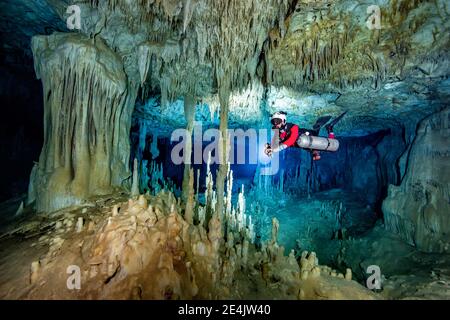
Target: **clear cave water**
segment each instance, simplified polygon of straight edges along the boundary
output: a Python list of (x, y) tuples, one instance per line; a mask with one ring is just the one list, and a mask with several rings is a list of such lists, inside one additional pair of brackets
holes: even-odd
[[(5, 114), (1, 117), (0, 248), (0, 299), (289, 299), (439, 299), (450, 300), (450, 76), (449, 1), (373, 1), (383, 15), (383, 29), (369, 27), (365, 1), (250, 0), (241, 2), (187, 1), (141, 1), (132, 9), (127, 1), (75, 1), (75, 9), (64, 1), (5, 0), (0, 2), (0, 100)], [(344, 117), (332, 128), (340, 147), (335, 151), (320, 150), (320, 160), (314, 160), (313, 148), (288, 146), (280, 151), (271, 139), (278, 136), (271, 123), (276, 112), (284, 111), (289, 124), (323, 139), (330, 137), (326, 125), (345, 112)], [(68, 267), (80, 271), (81, 287), (69, 288)], [(328, 120), (312, 134), (317, 119), (328, 116)], [(273, 155), (265, 155), (266, 143), (272, 144)]]

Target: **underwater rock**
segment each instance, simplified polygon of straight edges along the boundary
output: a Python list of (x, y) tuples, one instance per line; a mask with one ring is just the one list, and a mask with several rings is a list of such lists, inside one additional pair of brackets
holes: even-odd
[(78, 233), (82, 232), (83, 228), (84, 222), (82, 217), (79, 217), (77, 221), (76, 228), (76, 232)]
[(450, 252), (450, 204), (448, 200), (450, 195), (449, 141), (450, 115), (450, 110), (448, 106), (447, 108), (424, 119), (420, 124), (409, 155), (407, 172), (400, 186), (389, 186), (389, 195), (383, 203), (383, 211), (385, 218), (385, 225), (388, 230), (397, 234), (409, 243), (426, 252)]
[[(321, 270), (316, 254), (304, 252), (299, 266), (293, 251), (287, 256), (283, 255), (284, 247), (277, 245), (278, 221), (273, 219), (273, 236), (259, 251), (247, 236), (243, 238), (230, 230), (226, 240), (222, 232), (222, 222), (217, 218), (210, 220), (211, 229), (207, 232), (202, 225), (187, 222), (180, 213), (182, 209), (170, 193), (162, 192), (156, 196), (139, 196), (137, 200), (119, 202), (107, 208), (112, 212), (119, 206), (126, 212), (112, 216), (99, 212), (89, 217), (98, 222), (98, 229), (89, 224), (90, 233), (73, 233), (66, 239), (56, 236), (51, 238), (49, 251), (43, 259), (32, 264), (29, 287), (26, 296), (30, 298), (61, 298), (76, 297), (80, 299), (222, 299), (250, 297), (256, 294), (260, 298), (287, 298), (314, 299), (326, 297), (343, 299), (350, 298), (375, 298), (373, 294), (355, 282), (334, 278), (349, 283), (342, 286)], [(81, 289), (74, 292), (66, 291), (65, 270), (69, 265), (76, 265), (81, 269)], [(152, 208), (160, 207), (161, 213), (157, 220)], [(74, 217), (79, 213), (73, 211)], [(254, 286), (258, 287), (255, 294)]]
[(30, 283), (33, 284), (37, 281), (38, 277), (38, 273), (40, 268), (40, 262), (38, 261), (34, 261), (31, 265)]
[[(0, 278), (0, 298), (16, 295), (20, 298), (109, 299), (231, 299), (248, 298), (279, 299), (376, 299), (381, 297), (351, 279), (364, 279), (366, 268), (376, 261), (387, 275), (392, 269), (408, 272), (407, 259), (424, 259), (389, 244), (387, 236), (362, 247), (361, 238), (374, 224), (389, 183), (389, 193), (383, 205), (386, 228), (427, 253), (450, 251), (448, 139), (449, 108), (424, 120), (416, 133), (416, 123), (448, 103), (448, 1), (375, 1), (383, 14), (381, 29), (367, 27), (367, 0), (318, 1), (264, 0), (227, 1), (207, 0), (109, 0), (75, 1), (83, 11), (82, 28), (72, 33), (48, 33), (64, 29), (53, 22), (37, 26), (32, 9), (57, 12), (41, 15), (41, 21), (58, 14), (62, 22), (67, 17), (57, 1), (19, 1), (17, 7), (27, 3), (29, 10), (17, 27), (28, 36), (45, 31), (46, 36), (34, 36), (31, 44), (36, 76), (42, 81), (44, 110), (43, 146), (39, 160), (32, 169), (26, 202), (19, 207), (17, 220), (26, 220), (31, 205), (38, 211), (30, 225), (25, 222), (0, 235), (0, 239), (21, 239), (13, 245), (26, 261), (16, 275), (31, 282), (11, 291)], [(240, 192), (233, 192), (233, 182), (242, 179), (240, 175), (233, 176), (226, 155), (229, 128), (268, 129), (267, 114), (282, 110), (289, 113), (289, 121), (307, 129), (320, 116), (334, 116), (348, 110), (348, 116), (336, 127), (341, 147), (338, 153), (324, 154), (321, 162), (314, 164), (308, 152), (290, 149), (282, 154), (280, 175), (262, 178), (260, 164), (255, 172), (253, 190), (242, 185)], [(176, 182), (167, 182), (174, 166), (167, 167), (169, 146), (167, 134), (177, 127), (187, 127), (188, 135), (185, 159), (192, 158), (191, 134), (195, 139), (194, 119), (210, 127), (220, 126), (222, 151), (213, 153), (222, 160), (217, 171), (211, 170), (211, 152), (207, 164), (206, 183), (199, 183), (200, 168), (194, 193), (194, 168), (186, 164), (180, 199), (175, 197)], [(82, 290), (68, 293), (66, 286), (67, 266), (78, 266), (82, 274)], [(403, 295), (395, 286), (405, 287), (408, 277), (391, 277), (387, 285), (397, 298)], [(446, 279), (445, 270), (433, 268), (430, 286), (434, 290)], [(130, 151), (130, 126), (138, 125), (138, 152)], [(142, 159), (148, 133), (152, 134), (151, 157)], [(285, 245), (286, 234), (300, 241), (296, 251)], [(3, 259), (10, 270), (16, 270), (17, 259)], [(372, 257), (359, 257), (357, 247), (371, 253)], [(318, 255), (334, 268), (319, 265)], [(7, 19), (1, 31), (14, 29)], [(25, 140), (21, 130), (12, 143)], [(20, 244), (31, 251), (22, 253)], [(70, 206), (70, 212), (56, 211)], [(242, 169), (252, 175), (249, 165)]]
[[(44, 102), (45, 124), (45, 140), (37, 169), (33, 169), (33, 183), (31, 199), (35, 197), (37, 210), (51, 212), (61, 208), (80, 203), (90, 196), (111, 192), (113, 186), (118, 186), (128, 175), (128, 165), (126, 157), (128, 146), (128, 131), (121, 128), (131, 121), (132, 105), (129, 100), (130, 94), (122, 62), (118, 56), (100, 40), (93, 43), (83, 35), (56, 33), (50, 36), (35, 36), (32, 42), (37, 77), (42, 80), (45, 98)], [(67, 83), (65, 88), (60, 83)]]
[(345, 275), (345, 279), (350, 281), (351, 279), (352, 281), (352, 271), (349, 267), (348, 269), (347, 267)]
[(24, 203), (23, 200), (20, 204), (20, 205), (15, 214), (15, 216), (19, 216), (23, 214), (24, 208)]

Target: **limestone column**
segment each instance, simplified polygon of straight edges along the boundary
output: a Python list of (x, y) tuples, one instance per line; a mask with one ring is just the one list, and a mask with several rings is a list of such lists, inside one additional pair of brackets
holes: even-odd
[(31, 181), (36, 198), (36, 210), (41, 211), (53, 211), (72, 205), (81, 203), (91, 196), (111, 193), (129, 174), (128, 162), (129, 158), (129, 132), (136, 88), (132, 88), (125, 73), (121, 58), (99, 39), (94, 43), (81, 34), (56, 33), (50, 36), (37, 36), (33, 38), (32, 44), (37, 78), (42, 80), (44, 95), (44, 143), (37, 168)]
[(192, 149), (192, 134), (194, 125), (195, 111), (195, 101), (193, 95), (186, 95), (184, 101), (184, 110), (185, 118), (187, 123), (186, 130), (187, 135), (186, 138), (186, 145), (184, 149), (185, 154), (184, 155), (185, 163), (184, 168), (184, 172), (182, 186), (182, 200), (187, 201), (189, 196), (190, 180), (191, 161)]
[(220, 123), (219, 128), (221, 137), (220, 141), (219, 150), (220, 154), (219, 156), (220, 162), (219, 167), (216, 178), (216, 192), (217, 196), (216, 211), (217, 214), (222, 215), (224, 206), (224, 188), (225, 180), (227, 175), (228, 167), (228, 153), (227, 155), (228, 147), (228, 141), (229, 139), (227, 131), (228, 127), (228, 120), (229, 102), (230, 92), (229, 87), (225, 86), (219, 87), (220, 111)]

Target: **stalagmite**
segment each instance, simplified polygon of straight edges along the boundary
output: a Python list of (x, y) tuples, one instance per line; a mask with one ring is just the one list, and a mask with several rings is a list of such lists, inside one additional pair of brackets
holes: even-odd
[(84, 222), (82, 217), (79, 217), (77, 221), (76, 228), (76, 232), (78, 233), (82, 232), (83, 228)]
[(33, 261), (31, 265), (30, 278), (30, 282), (31, 284), (35, 284), (38, 278), (38, 274), (40, 267), (40, 262), (38, 261)]
[[(184, 150), (184, 170), (182, 188), (182, 200), (187, 201), (189, 197), (191, 184), (190, 177), (191, 166), (192, 144), (192, 133), (194, 124), (195, 112), (195, 103), (194, 98), (191, 94), (185, 97), (184, 106), (184, 110), (185, 118), (187, 123), (185, 140), (186, 144)], [(192, 183), (193, 186), (193, 180)]]
[(242, 184), (242, 188), (241, 191), (238, 196), (237, 212), (237, 216), (238, 228), (240, 232), (243, 230), (244, 230), (246, 224), (245, 211), (245, 202), (244, 191), (244, 187)]
[(135, 158), (133, 162), (133, 175), (132, 182), (131, 195), (132, 197), (136, 197), (140, 194), (139, 189), (139, 177), (138, 160)]
[(197, 170), (196, 179), (196, 193), (195, 198), (197, 202), (199, 198), (200, 181), (200, 169)]
[(302, 270), (301, 273), (301, 279), (303, 280), (307, 280), (309, 276), (309, 271), (307, 270)]
[(55, 229), (58, 230), (60, 230), (61, 229), (63, 225), (61, 221), (57, 221), (55, 225)]
[(249, 241), (246, 239), (245, 238), (243, 242), (242, 253), (242, 265), (245, 266), (247, 265), (248, 261), (249, 245)]
[(30, 181), (29, 181), (27, 194), (26, 205), (30, 205), (34, 202), (36, 201), (36, 194), (35, 185), (37, 177), (38, 169), (38, 163), (34, 163), (30, 176)]
[(24, 208), (24, 202), (22, 201), (19, 206), (19, 207), (16, 212), (15, 215), (16, 217), (22, 215)]
[(119, 213), (119, 209), (118, 205), (114, 205), (113, 209), (112, 210), (112, 216), (117, 216)]
[(142, 195), (139, 195), (137, 203), (139, 207), (143, 209), (147, 209), (148, 205), (148, 203), (147, 199), (144, 195), (140, 194)]
[(312, 270), (312, 277), (319, 277), (321, 274), (321, 269), (317, 266), (315, 266)]
[(232, 202), (231, 204), (232, 196), (233, 177), (233, 173), (230, 168), (230, 163), (228, 163), (227, 181), (226, 196), (226, 203), (225, 214), (226, 218), (230, 218), (230, 217), (232, 210)]
[(303, 300), (305, 298), (305, 294), (304, 290), (300, 289), (299, 291), (298, 298), (299, 300)]
[[(0, 236), (20, 252), (2, 260), (6, 271), (0, 282), (0, 298), (123, 299), (313, 299), (380, 298), (353, 280), (352, 270), (378, 263), (388, 275), (395, 266), (384, 263), (396, 259), (400, 268), (407, 268), (402, 259), (421, 265), (424, 254), (399, 241), (374, 222), (373, 232), (366, 232), (376, 218), (386, 186), (391, 183), (382, 207), (386, 228), (423, 252), (449, 252), (448, 107), (415, 126), (418, 119), (445, 106), (448, 99), (448, 38), (445, 1), (377, 1), (383, 13), (383, 32), (364, 27), (365, 1), (261, 0), (75, 0), (82, 10), (82, 28), (75, 32), (33, 37), (32, 48), (36, 74), (43, 84), (44, 126), (42, 152), (31, 173), (27, 201), (21, 203), (17, 214), (33, 212), (33, 203), (38, 213), (18, 216), (19, 228)], [(258, 160), (255, 177), (253, 163), (235, 169), (229, 150), (240, 144), (228, 136), (233, 128), (257, 129), (270, 127), (269, 114), (282, 110), (288, 113), (289, 121), (308, 128), (318, 117), (335, 115), (349, 107), (349, 117), (335, 127), (341, 144), (340, 153), (324, 154), (321, 162), (313, 162), (308, 152), (292, 148), (281, 153), (281, 168), (271, 167), (272, 176), (263, 174), (264, 164)], [(28, 36), (40, 30), (59, 30), (63, 11), (54, 0), (31, 6), (17, 28)], [(208, 155), (205, 182), (191, 164), (195, 117), (208, 129), (217, 127), (220, 115), (218, 149)], [(168, 154), (172, 146), (167, 137), (173, 129), (186, 126), (183, 176)], [(337, 150), (337, 140), (309, 136), (300, 146), (310, 149)], [(79, 266), (82, 273), (82, 290), (66, 290), (67, 265)], [(441, 289), (445, 260), (436, 259), (430, 287)], [(52, 10), (37, 16), (47, 25), (28, 27), (29, 19), (48, 5)], [(18, 38), (16, 47), (5, 42), (6, 60), (24, 41)], [(415, 299), (428, 286), (412, 282), (404, 285), (417, 287)], [(250, 139), (250, 153), (261, 151), (261, 143)], [(336, 270), (319, 264), (318, 257), (323, 255)], [(397, 127), (396, 142), (386, 143), (394, 134), (390, 127)], [(298, 246), (285, 257), (285, 247), (291, 249), (297, 238)], [(25, 268), (17, 268), (21, 255), (26, 263)], [(22, 131), (12, 143), (24, 141)], [(397, 155), (404, 152), (399, 171)], [(368, 241), (382, 234), (384, 241)], [(369, 183), (376, 192), (363, 190)], [(362, 194), (375, 200), (357, 199)], [(153, 136), (150, 151), (146, 141)], [(10, 187), (16, 191), (22, 180)], [(211, 170), (218, 160), (218, 172)], [(8, 277), (16, 277), (5, 287)]]
[(234, 246), (234, 239), (233, 232), (229, 231), (227, 235), (227, 242), (226, 244), (228, 249), (232, 249)]
[(195, 205), (194, 200), (195, 202), (194, 188), (193, 184), (194, 180), (194, 173), (193, 169), (190, 169), (188, 191), (185, 213), (185, 220), (190, 224), (194, 223), (193, 222), (194, 211)]
[(346, 269), (345, 278), (346, 280), (351, 281), (352, 279), (352, 270), (348, 268)]
[(149, 164), (148, 174), (150, 177), (149, 182), (149, 186), (151, 186), (151, 194), (155, 195), (159, 193), (161, 190), (166, 189), (171, 191), (175, 191), (173, 189), (173, 185), (170, 181), (169, 179), (164, 179), (164, 175), (163, 164), (161, 163), (159, 164), (153, 161)]
[(211, 152), (209, 152), (208, 155), (207, 163), (206, 180), (205, 203), (205, 210), (206, 210), (205, 214), (208, 215), (213, 213), (211, 213), (215, 208), (214, 194), (213, 187), (213, 177), (211, 171)]
[(204, 207), (200, 207), (198, 210), (198, 214), (199, 224), (200, 226), (204, 226), (205, 222), (206, 214), (206, 208)]
[(95, 225), (96, 224), (92, 221), (90, 221), (88, 225), (88, 226), (87, 230), (90, 231), (94, 231)]
[(220, 111), (220, 125), (219, 130), (220, 130), (219, 153), (219, 158), (220, 160), (219, 167), (216, 178), (216, 185), (217, 203), (215, 209), (217, 214), (222, 214), (224, 207), (224, 186), (227, 173), (228, 165), (228, 144), (229, 140), (228, 133), (228, 114), (229, 102), (230, 90), (225, 79), (225, 83), (221, 83), (223, 87), (219, 87)]
[(272, 228), (271, 239), (271, 243), (275, 243), (277, 242), (279, 226), (279, 221), (275, 218), (273, 218), (272, 221)]
[(289, 253), (288, 260), (289, 264), (294, 265), (294, 266), (298, 265), (295, 255), (295, 254), (294, 250), (291, 250), (290, 255)]

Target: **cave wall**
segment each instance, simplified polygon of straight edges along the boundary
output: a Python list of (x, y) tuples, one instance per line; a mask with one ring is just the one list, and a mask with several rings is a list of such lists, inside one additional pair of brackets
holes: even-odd
[(450, 168), (449, 162), (450, 108), (446, 107), (445, 109), (428, 117), (420, 122), (408, 157), (406, 174), (400, 186), (389, 186), (388, 197), (383, 203), (383, 210), (387, 229), (397, 234), (409, 243), (426, 252), (443, 252), (449, 250), (450, 236)]
[(135, 94), (128, 82), (121, 59), (100, 40), (90, 39), (82, 35), (56, 33), (50, 36), (37, 36), (33, 38), (32, 45), (35, 63), (36, 76), (42, 80), (44, 96), (44, 144), (38, 163), (33, 169), (31, 176), (28, 202), (36, 201), (36, 210), (41, 211), (53, 211), (70, 205), (79, 203), (93, 195), (105, 194), (120, 186), (122, 182), (129, 174), (128, 162), (129, 152), (129, 131), (131, 123), (131, 114), (135, 98)]

